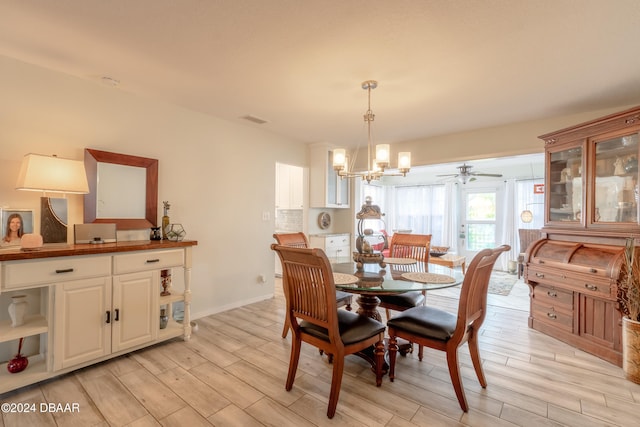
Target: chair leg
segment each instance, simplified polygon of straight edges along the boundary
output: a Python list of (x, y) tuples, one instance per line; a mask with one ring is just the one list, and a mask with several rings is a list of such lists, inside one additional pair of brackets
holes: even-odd
[(382, 335), (381, 340), (376, 343), (374, 352), (376, 365), (376, 387), (380, 387), (382, 383), (385, 347)]
[(287, 335), (290, 328), (289, 320), (288, 316), (285, 316), (285, 319), (282, 334), (282, 338), (286, 338)]
[(392, 383), (395, 377), (395, 367), (398, 349), (396, 336), (390, 336), (388, 343), (389, 369), (389, 378)]
[(291, 390), (294, 382), (298, 364), (300, 354), (301, 346), (301, 340), (294, 334), (291, 345), (291, 350), (289, 366), (288, 374), (285, 388), (288, 392)]
[(327, 417), (331, 419), (335, 414), (340, 391), (342, 378), (343, 374), (344, 364), (344, 354), (340, 354), (334, 359), (332, 379), (329, 400), (327, 413)]
[(385, 313), (387, 322), (391, 317), (390, 314), (390, 310), (387, 308), (385, 308)]
[(468, 412), (468, 407), (459, 370), (459, 364), (458, 359), (457, 348), (447, 350), (447, 362), (453, 387), (458, 400), (461, 407), (464, 412)]
[(483, 370), (481, 358), (480, 359), (478, 340), (474, 330), (471, 334), (468, 340), (468, 343), (470, 354), (475, 371), (480, 384), (483, 388), (487, 388), (487, 383), (485, 375)]

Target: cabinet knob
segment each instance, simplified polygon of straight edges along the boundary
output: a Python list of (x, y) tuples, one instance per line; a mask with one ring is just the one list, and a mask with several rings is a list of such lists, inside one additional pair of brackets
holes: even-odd
[(155, 258), (157, 259), (152, 259), (146, 260), (146, 263), (155, 263), (160, 262), (160, 259), (159, 259)]
[(597, 291), (598, 287), (596, 285), (592, 285), (592, 284), (587, 283), (583, 286), (587, 289), (593, 291)]
[(119, 309), (118, 309), (113, 310), (115, 311), (114, 321), (119, 321)]
[(111, 323), (111, 313), (110, 311), (106, 311), (106, 322), (107, 324)]
[(540, 278), (544, 278), (544, 274), (542, 273), (536, 273), (536, 275), (535, 273), (536, 277)]
[(591, 272), (589, 273), (597, 273), (597, 269), (593, 268), (592, 267), (589, 271)]
[(55, 270), (56, 274), (59, 274), (72, 272), (75, 270), (72, 268), (69, 268), (65, 269), (57, 269)]
[(547, 292), (548, 296), (555, 298), (557, 297), (557, 293), (553, 291), (549, 291)]
[(548, 318), (553, 319), (557, 319), (557, 315), (554, 313), (552, 313), (548, 312), (547, 315)]

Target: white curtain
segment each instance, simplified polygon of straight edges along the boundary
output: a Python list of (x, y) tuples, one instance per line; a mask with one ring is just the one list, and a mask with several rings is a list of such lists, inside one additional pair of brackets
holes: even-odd
[(514, 179), (505, 180), (505, 186), (502, 215), (503, 221), (502, 234), (499, 238), (499, 244), (507, 244), (511, 246), (511, 250), (507, 254), (507, 256), (502, 256), (498, 259), (497, 268), (504, 271), (508, 271), (508, 261), (517, 259), (519, 253), (517, 229), (515, 216), (519, 214), (517, 210), (516, 195), (516, 184)]
[(444, 239), (443, 246), (449, 246), (451, 252), (458, 252), (457, 244), (458, 240), (457, 236), (458, 222), (458, 218), (457, 214), (458, 210), (457, 204), (458, 198), (457, 194), (458, 186), (453, 182), (447, 182), (445, 185), (445, 192), (444, 211), (445, 213), (443, 221), (443, 233)]

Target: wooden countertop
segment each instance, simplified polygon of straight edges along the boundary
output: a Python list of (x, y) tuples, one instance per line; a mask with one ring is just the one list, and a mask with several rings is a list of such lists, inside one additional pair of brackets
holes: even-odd
[(8, 247), (0, 248), (0, 261), (21, 260), (44, 258), (99, 254), (126, 252), (146, 250), (158, 250), (183, 247), (193, 246), (197, 245), (197, 241), (193, 240), (173, 241), (164, 240), (156, 241), (145, 240), (141, 241), (128, 241), (112, 243), (94, 244), (73, 244), (67, 245), (53, 244), (49, 245), (45, 244), (43, 247), (36, 250), (23, 251), (18, 247)]

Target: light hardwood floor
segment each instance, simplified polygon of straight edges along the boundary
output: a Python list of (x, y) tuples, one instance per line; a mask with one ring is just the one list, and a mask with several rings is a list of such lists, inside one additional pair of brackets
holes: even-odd
[[(488, 315), (480, 337), (481, 350), (488, 386), (483, 390), (477, 382), (465, 344), (460, 350), (465, 389), (470, 406), (468, 414), (461, 411), (451, 386), (444, 356), (441, 352), (425, 351), (425, 361), (419, 362), (416, 355), (399, 358), (396, 381), (392, 383), (385, 377), (381, 388), (376, 388), (370, 367), (358, 357), (348, 356), (336, 416), (331, 421), (325, 417), (332, 368), (314, 347), (304, 346), (293, 391), (286, 392), (284, 386), (288, 365), (290, 339), (280, 338), (285, 301), (279, 291), (275, 298), (197, 320), (198, 330), (189, 342), (173, 341), (131, 354), (36, 385), (0, 395), (1, 402), (78, 403), (79, 413), (38, 412), (27, 414), (4, 413), (0, 418), (0, 427), (27, 426), (210, 426), (316, 426), (325, 425), (380, 426), (640, 426), (640, 386), (624, 380), (622, 369), (527, 328), (528, 287), (519, 281), (508, 297), (490, 295)], [(456, 290), (449, 289), (428, 294), (428, 304), (452, 310), (456, 308)], [(281, 283), (276, 280), (276, 291), (281, 290)]]

